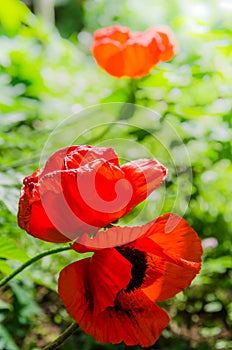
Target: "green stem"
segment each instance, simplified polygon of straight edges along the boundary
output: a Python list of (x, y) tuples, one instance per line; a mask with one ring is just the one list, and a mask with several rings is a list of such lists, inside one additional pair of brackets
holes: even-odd
[(5, 284), (13, 278), (27, 267), (29, 266), (40, 259), (46, 256), (64, 251), (68, 250), (72, 250), (70, 246), (64, 246), (57, 248), (48, 250), (41, 253), (35, 256), (29, 260), (27, 261), (9, 275), (4, 278), (0, 281), (0, 287), (4, 286)]
[(78, 324), (77, 324), (74, 322), (57, 338), (52, 342), (43, 348), (43, 350), (52, 350), (56, 349), (70, 336), (79, 328)]
[(106, 135), (112, 128), (117, 121), (129, 119), (132, 117), (135, 111), (136, 107), (135, 108), (136, 100), (136, 92), (138, 89), (137, 82), (138, 84), (138, 79), (133, 79), (133, 78), (128, 81), (128, 87), (129, 93), (127, 99), (123, 104), (118, 116), (115, 121), (116, 122), (111, 122), (100, 134), (94, 137), (89, 140), (89, 144), (92, 144), (97, 141), (102, 139), (102, 137)]

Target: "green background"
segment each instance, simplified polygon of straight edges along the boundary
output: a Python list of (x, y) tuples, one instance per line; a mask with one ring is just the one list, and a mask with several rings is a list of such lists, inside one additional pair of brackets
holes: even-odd
[[(70, 142), (69, 133), (74, 125), (79, 136), (72, 135), (72, 143), (91, 143), (95, 145), (107, 145), (107, 140), (120, 139), (114, 145), (121, 159), (127, 160), (132, 156), (123, 145), (130, 145), (134, 159), (143, 156), (144, 149), (169, 168), (169, 175), (166, 183), (144, 204), (122, 222), (132, 224), (145, 222), (160, 214), (172, 210), (182, 214), (198, 233), (201, 239), (216, 238), (217, 247), (204, 247), (203, 266), (200, 274), (184, 292), (162, 304), (171, 317), (170, 325), (163, 333), (159, 341), (149, 349), (171, 350), (232, 349), (231, 331), (232, 319), (232, 269), (231, 249), (232, 227), (232, 166), (231, 162), (232, 106), (232, 8), (230, 1), (183, 1), (139, 0), (57, 1), (55, 7), (56, 29), (52, 23), (47, 23), (39, 16), (34, 16), (21, 1), (9, 0), (1, 4), (0, 11), (0, 184), (1, 233), (0, 248), (0, 273), (3, 277), (30, 257), (56, 245), (43, 242), (28, 235), (18, 228), (16, 218), (19, 192), (23, 178), (35, 171), (52, 151)], [(73, 252), (66, 252), (44, 258), (23, 272), (0, 291), (0, 350), (40, 349), (60, 334), (71, 322), (56, 292), (58, 272), (67, 264), (82, 257)], [(115, 79), (109, 76), (96, 65), (90, 51), (93, 31), (113, 24), (127, 25), (134, 31), (144, 30), (153, 25), (166, 24), (172, 29), (179, 44), (179, 51), (171, 62), (159, 64), (149, 76), (132, 82), (128, 79)], [(102, 345), (80, 330), (60, 349), (127, 349), (125, 345)], [(121, 106), (116, 103), (132, 102), (145, 108), (138, 107), (136, 111), (128, 111), (121, 119), (125, 124), (106, 129), (101, 124), (117, 120)], [(82, 110), (79, 114), (70, 119), (69, 116)], [(162, 118), (156, 121), (157, 112)], [(98, 106), (102, 103), (108, 103), (103, 107)], [(130, 349), (141, 349), (137, 346)]]

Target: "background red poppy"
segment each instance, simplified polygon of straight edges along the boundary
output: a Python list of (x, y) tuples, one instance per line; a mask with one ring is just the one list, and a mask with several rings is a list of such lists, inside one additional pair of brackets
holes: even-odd
[(95, 32), (92, 47), (92, 53), (98, 65), (111, 75), (117, 77), (121, 77), (125, 76), (135, 78), (141, 77), (149, 74), (152, 68), (160, 61), (168, 61), (174, 56), (176, 49), (176, 44), (174, 40), (171, 31), (161, 29), (151, 28), (144, 32), (132, 33), (130, 32), (129, 28), (120, 26), (114, 26), (100, 29)]

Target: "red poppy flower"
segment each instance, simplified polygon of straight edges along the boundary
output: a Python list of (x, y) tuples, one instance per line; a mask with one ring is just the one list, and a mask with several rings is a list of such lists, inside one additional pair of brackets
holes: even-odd
[(75, 239), (82, 234), (94, 232), (129, 213), (137, 204), (141, 202), (166, 179), (167, 169), (155, 159), (141, 159), (124, 164), (120, 167), (117, 155), (112, 148), (97, 148), (99, 147), (83, 146), (72, 146), (58, 151), (49, 158), (45, 166), (24, 179), (24, 185), (22, 189), (19, 203), (18, 220), (19, 226), (34, 236), (46, 241), (55, 242), (65, 242)]
[[(93, 335), (96, 339), (102, 343), (110, 342), (115, 344), (123, 341), (128, 345), (134, 345), (139, 344), (144, 347), (150, 346), (157, 340), (169, 321), (169, 315), (153, 302), (160, 302), (172, 297), (177, 293), (189, 286), (192, 280), (200, 270), (202, 250), (200, 241), (196, 233), (185, 220), (174, 214), (167, 214), (143, 226), (131, 228), (127, 227), (116, 227), (98, 233), (93, 240), (85, 237), (85, 250), (92, 250), (91, 246), (104, 248), (106, 240), (119, 242), (123, 241), (125, 234), (132, 239), (138, 237), (143, 231), (143, 236), (127, 244), (111, 248), (98, 250), (94, 248), (95, 252), (92, 258), (84, 259), (73, 263), (62, 270), (59, 277), (58, 286), (58, 292), (68, 312), (86, 333)], [(78, 251), (83, 251), (80, 244), (74, 243), (73, 248)], [(93, 243), (95, 239), (98, 243)]]
[(174, 56), (176, 48), (176, 44), (173, 39), (171, 31), (156, 27), (151, 28), (145, 32), (131, 33), (129, 28), (120, 26), (111, 26), (113, 27), (104, 28), (97, 30), (94, 34), (94, 38), (92, 46), (92, 53), (98, 65), (111, 75), (117, 77), (121, 77), (125, 76), (135, 78), (147, 75), (156, 64), (160, 61), (168, 61)]

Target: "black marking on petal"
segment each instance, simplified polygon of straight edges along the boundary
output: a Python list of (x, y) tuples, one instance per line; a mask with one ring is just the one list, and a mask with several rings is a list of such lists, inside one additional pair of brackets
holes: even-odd
[[(130, 298), (130, 294), (126, 294), (128, 299), (128, 303), (127, 304), (125, 297), (123, 303), (123, 305), (121, 301), (120, 302), (120, 298), (116, 297), (114, 304), (114, 309), (119, 316), (124, 316), (126, 315), (132, 321), (135, 326), (135, 324), (139, 327), (140, 327), (139, 322), (137, 319), (137, 315), (139, 314), (143, 314), (144, 312), (144, 306), (141, 305), (137, 303), (132, 303), (129, 301), (131, 297)], [(124, 292), (122, 293), (126, 293), (128, 292)]]
[(89, 307), (92, 311), (94, 307), (94, 302), (93, 295), (91, 293), (89, 284), (87, 279), (86, 278), (84, 282), (85, 292), (85, 297), (86, 301), (89, 305)]
[(128, 247), (122, 246), (116, 248), (118, 252), (132, 264), (132, 269), (131, 271), (132, 277), (127, 286), (125, 290), (125, 292), (129, 292), (133, 291), (141, 286), (143, 282), (146, 275), (146, 271), (148, 267), (147, 261), (146, 257), (145, 252), (139, 250), (132, 247)]
[(117, 313), (122, 315), (125, 314), (130, 318), (134, 317), (133, 316), (133, 311), (131, 310), (129, 310), (122, 306), (120, 302), (117, 299), (117, 297), (114, 303), (114, 308)]

